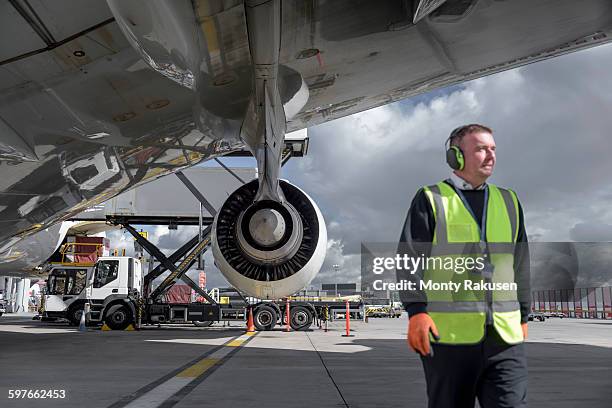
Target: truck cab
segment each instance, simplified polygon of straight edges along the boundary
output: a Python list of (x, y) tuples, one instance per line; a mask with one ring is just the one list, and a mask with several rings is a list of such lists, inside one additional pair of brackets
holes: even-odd
[(142, 281), (142, 266), (140, 260), (130, 257), (108, 256), (99, 258), (94, 267), (93, 272), (93, 281), (91, 287), (91, 292), (88, 297), (92, 299), (104, 299), (113, 295), (126, 296), (135, 290), (141, 293)]
[(99, 257), (108, 254), (109, 241), (105, 238), (95, 237), (70, 236), (50, 258), (46, 266), (48, 271), (47, 283), (43, 293), (40, 312), (43, 320), (55, 320), (59, 318), (67, 319), (71, 324), (78, 325), (86, 300), (85, 288), (91, 285), (95, 263)]
[(85, 297), (91, 308), (89, 320), (93, 322), (105, 322), (111, 329), (124, 329), (135, 321), (137, 317), (137, 302), (142, 293), (143, 277), (142, 264), (140, 260), (132, 257), (120, 256), (107, 256), (99, 258), (93, 268), (91, 285), (87, 287)]
[(86, 303), (91, 303), (91, 321), (102, 321), (109, 310), (119, 309), (115, 305), (123, 305), (126, 319), (135, 317), (135, 312), (133, 299), (141, 292), (143, 275), (141, 261), (132, 257), (120, 256), (104, 256), (98, 258), (94, 264), (77, 266), (64, 263), (53, 265), (49, 274), (44, 296), (42, 317), (46, 320), (54, 320), (60, 318), (67, 319), (72, 325), (78, 325)]
[(64, 318), (69, 320), (71, 324), (78, 325), (81, 313), (83, 306), (79, 305), (79, 301), (85, 298), (85, 289), (88, 281), (91, 277), (92, 267), (82, 266), (69, 266), (59, 265), (53, 267), (49, 273), (43, 297), (43, 308), (42, 317), (46, 320), (54, 320), (60, 318)]

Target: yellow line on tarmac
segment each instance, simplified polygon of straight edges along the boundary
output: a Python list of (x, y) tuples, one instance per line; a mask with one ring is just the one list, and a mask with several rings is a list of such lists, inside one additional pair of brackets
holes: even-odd
[(256, 332), (246, 332), (245, 334), (234, 340), (230, 341), (229, 342), (225, 344), (225, 346), (232, 347), (238, 347), (242, 345), (248, 338), (256, 334)]
[(203, 375), (209, 370), (222, 365), (226, 361), (229, 354), (237, 351), (236, 348), (242, 347), (247, 340), (257, 333), (246, 333), (225, 343), (222, 347), (191, 365), (172, 377), (163, 382), (126, 404), (124, 407), (135, 408), (149, 408), (158, 407), (171, 398), (182, 398), (181, 391), (191, 383), (195, 381)]
[(176, 377), (189, 378), (194, 378), (199, 376), (219, 361), (219, 359), (213, 358), (204, 358), (176, 375)]

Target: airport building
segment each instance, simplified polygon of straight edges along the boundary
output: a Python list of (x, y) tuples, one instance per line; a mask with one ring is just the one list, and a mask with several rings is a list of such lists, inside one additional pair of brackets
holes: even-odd
[(566, 317), (585, 318), (612, 319), (612, 286), (601, 287), (566, 289), (541, 290), (532, 292), (532, 310), (537, 312), (546, 313), (563, 313)]

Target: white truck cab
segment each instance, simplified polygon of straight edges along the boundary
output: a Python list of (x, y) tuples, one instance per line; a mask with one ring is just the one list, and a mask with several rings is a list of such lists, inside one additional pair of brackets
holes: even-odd
[(91, 305), (89, 320), (93, 322), (105, 322), (111, 329), (124, 329), (137, 320), (138, 301), (142, 293), (143, 277), (142, 264), (140, 260), (132, 257), (120, 256), (105, 256), (99, 258), (93, 268), (91, 284), (85, 290), (85, 301)]
[(108, 256), (99, 258), (94, 267), (93, 274), (93, 281), (91, 287), (91, 293), (86, 295), (91, 299), (104, 299), (110, 296), (117, 295), (128, 295), (132, 290), (136, 290), (140, 293), (142, 289), (142, 265), (140, 260), (131, 257), (111, 256)]
[(83, 266), (79, 266), (57, 265), (52, 268), (47, 279), (47, 283), (43, 297), (43, 310), (42, 317), (46, 320), (53, 320), (59, 318), (64, 318), (69, 320), (71, 324), (79, 324), (81, 311), (76, 303), (79, 299), (84, 299), (85, 295), (84, 290), (91, 275), (93, 267)]
[[(142, 265), (139, 259), (122, 256), (104, 256), (98, 258), (95, 264), (88, 266), (83, 265), (75, 266), (60, 264), (53, 267), (49, 274), (43, 306), (43, 319), (47, 320), (61, 318), (69, 320), (71, 324), (78, 325), (86, 303), (90, 303), (92, 307), (92, 316), (94, 321), (103, 319), (110, 306), (121, 304), (127, 307), (122, 312), (130, 311), (133, 319), (133, 303), (129, 297), (141, 293), (143, 276)], [(119, 309), (115, 306), (112, 310)]]

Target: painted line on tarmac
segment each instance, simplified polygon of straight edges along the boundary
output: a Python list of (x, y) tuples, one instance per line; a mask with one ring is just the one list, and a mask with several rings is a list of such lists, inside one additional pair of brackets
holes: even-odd
[(159, 407), (168, 408), (173, 406), (181, 400), (245, 345), (257, 332), (241, 334), (215, 348), (159, 379), (142, 388), (130, 396), (113, 404), (108, 408), (146, 408)]

